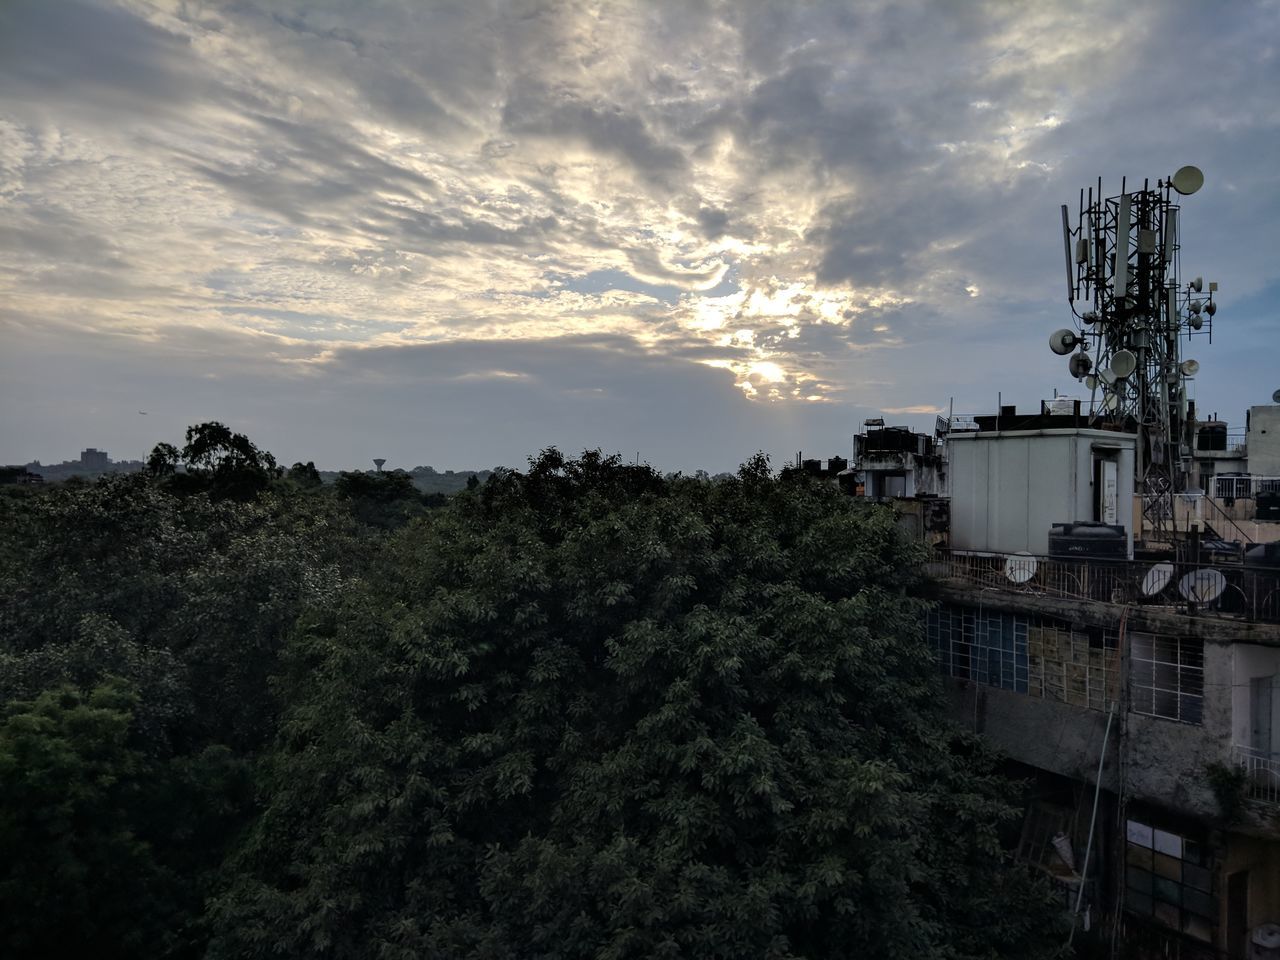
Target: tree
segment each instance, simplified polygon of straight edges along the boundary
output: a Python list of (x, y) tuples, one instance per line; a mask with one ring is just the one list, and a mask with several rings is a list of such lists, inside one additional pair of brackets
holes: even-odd
[(392, 529), (402, 526), (415, 516), (423, 512), (423, 500), (410, 475), (401, 469), (382, 472), (342, 471), (335, 482), (336, 496), (347, 503), (354, 517), (366, 525), (382, 529)]
[(288, 470), (288, 479), (305, 489), (313, 489), (322, 486), (323, 481), (312, 460), (305, 463), (297, 462)]
[(136, 696), (118, 681), (101, 686), (85, 697), (70, 689), (46, 692), (33, 702), (10, 703), (0, 724), (0, 929), (0, 946), (7, 957), (29, 957), (166, 955), (173, 939), (171, 920), (176, 908), (169, 898), (168, 878), (138, 828), (145, 803), (148, 758), (129, 743), (129, 725)]
[[(214, 499), (250, 500), (262, 493), (281, 472), (270, 452), (260, 450), (245, 435), (233, 432), (221, 422), (210, 421), (188, 427), (185, 444), (180, 455), (186, 466), (186, 475), (176, 484), (177, 488), (207, 490)], [(167, 444), (159, 444), (152, 453), (147, 465), (154, 475), (173, 474), (176, 449)]]
[(282, 686), (289, 706), (263, 782), (267, 802), (214, 905), (214, 957), (840, 957), (1042, 957), (1056, 952), (1054, 906), (1003, 851), (1000, 829), (1015, 815), (991, 757), (976, 740), (947, 726), (937, 672), (919, 629), (921, 606), (904, 592), (921, 557), (900, 539), (890, 510), (853, 503), (825, 484), (774, 481), (764, 455), (751, 458), (734, 481), (665, 480), (649, 469), (590, 452), (574, 460), (548, 449), (522, 474), (506, 472), (393, 537), (383, 563), (296, 632)]

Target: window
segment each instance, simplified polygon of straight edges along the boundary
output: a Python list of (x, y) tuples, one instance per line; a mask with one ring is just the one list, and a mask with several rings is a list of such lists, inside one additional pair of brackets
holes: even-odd
[(942, 670), (947, 675), (1025, 693), (1028, 686), (1027, 619), (1010, 614), (946, 606), (942, 606), (930, 612), (927, 623), (928, 637), (937, 652)]
[(1160, 829), (1144, 822), (1132, 819), (1127, 821), (1125, 910), (1143, 917), (1150, 917), (1165, 926), (1202, 941), (1212, 941), (1214, 920), (1217, 915), (1217, 903), (1212, 891), (1212, 875), (1205, 845), (1196, 839)]
[(1133, 712), (1199, 725), (1202, 719), (1203, 678), (1203, 646), (1199, 640), (1164, 637), (1134, 631), (1131, 636), (1130, 697)]
[(1031, 695), (1058, 702), (1105, 711), (1119, 699), (1120, 665), (1117, 630), (1067, 623), (1048, 616), (1032, 620), (1028, 636), (1029, 668), (1029, 691)]

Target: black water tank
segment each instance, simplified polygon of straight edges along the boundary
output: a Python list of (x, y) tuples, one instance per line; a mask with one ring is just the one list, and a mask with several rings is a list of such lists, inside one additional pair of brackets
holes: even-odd
[(1280, 521), (1280, 491), (1260, 491), (1256, 496), (1256, 519), (1260, 521), (1268, 521), (1275, 522)]
[(1257, 566), (1280, 567), (1280, 541), (1256, 544), (1245, 550), (1244, 559), (1245, 564), (1249, 566)]
[(1049, 532), (1049, 554), (1054, 557), (1087, 559), (1125, 559), (1127, 555), (1127, 542), (1125, 526), (1094, 522), (1054, 523)]
[(841, 457), (831, 457), (828, 461), (828, 473), (834, 475), (848, 468), (848, 460)]
[(1207, 422), (1200, 426), (1197, 436), (1197, 449), (1205, 451), (1225, 451), (1227, 447), (1227, 424), (1219, 422)]

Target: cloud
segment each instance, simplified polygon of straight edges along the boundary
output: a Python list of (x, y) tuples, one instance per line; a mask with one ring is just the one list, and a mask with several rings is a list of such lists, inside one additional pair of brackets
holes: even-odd
[[(1056, 209), (1102, 173), (1111, 192), (1123, 177), (1160, 177), (1188, 161), (1206, 169), (1207, 188), (1184, 204), (1184, 265), (1223, 282), (1223, 320), (1258, 331), (1267, 309), (1255, 295), (1279, 281), (1268, 241), (1280, 208), (1275, 152), (1280, 61), (1267, 39), (1280, 31), (1275, 5), (1239, 5), (1226, 13), (1184, 0), (1151, 13), (1127, 4), (866, 3), (418, 4), (380, 0), (355, 7), (290, 0), (174, 3), (17, 0), (0, 8), (0, 286), (15, 354), (78, 357), (81, 341), (117, 344), (82, 375), (109, 381), (201, 357), (209, 383), (240, 383), (294, 431), (307, 421), (298, 385), (352, 383), (357, 369), (381, 370), (343, 400), (368, 411), (395, 406), (389, 391), (404, 363), (430, 377), (440, 357), (461, 358), (445, 380), (460, 390), (512, 390), (555, 423), (597, 417), (600, 382), (553, 394), (549, 377), (574, 370), (518, 364), (521, 348), (609, 373), (641, 390), (614, 365), (621, 355), (682, 401), (657, 447), (694, 461), (706, 424), (728, 419), (802, 433), (821, 422), (838, 434), (863, 411), (883, 407), (924, 419), (945, 400), (990, 405), (997, 378), (1028, 403), (1066, 383), (1043, 338), (1065, 320)], [(1243, 351), (1219, 407), (1243, 406), (1242, 384), (1269, 375), (1258, 352)], [(80, 406), (39, 421), (69, 443)], [(27, 395), (5, 384), (5, 407), (22, 412)], [(1194, 35), (1197, 70), (1174, 56)], [(447, 414), (476, 430), (466, 410)]]

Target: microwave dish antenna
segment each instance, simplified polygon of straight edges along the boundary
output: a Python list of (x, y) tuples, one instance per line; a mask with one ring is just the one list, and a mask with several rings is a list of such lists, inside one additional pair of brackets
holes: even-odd
[(1119, 349), (1112, 355), (1111, 368), (1117, 379), (1124, 379), (1135, 371), (1137, 364), (1137, 359), (1133, 352), (1126, 349)]
[(1056, 330), (1049, 338), (1050, 349), (1057, 355), (1067, 355), (1084, 341), (1075, 331), (1068, 328)]
[(1203, 186), (1204, 180), (1203, 172), (1196, 166), (1188, 165), (1180, 168), (1170, 179), (1170, 184), (1179, 195), (1186, 196), (1194, 194)]

